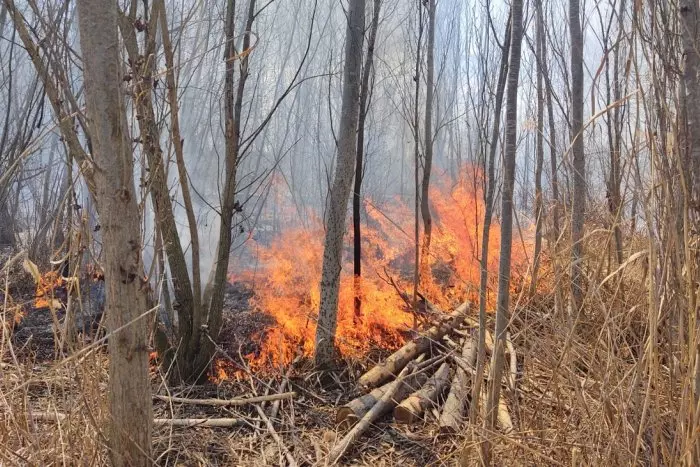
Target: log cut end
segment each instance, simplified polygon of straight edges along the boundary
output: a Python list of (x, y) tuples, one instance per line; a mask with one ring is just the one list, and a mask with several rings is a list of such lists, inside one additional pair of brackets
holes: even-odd
[(339, 408), (336, 414), (336, 424), (339, 429), (347, 430), (351, 428), (358, 422), (359, 418), (351, 408), (343, 406)]
[(416, 413), (414, 406), (405, 406), (401, 405), (396, 407), (393, 413), (394, 418), (397, 424), (410, 424), (415, 423), (421, 420), (421, 416), (422, 410), (420, 413)]

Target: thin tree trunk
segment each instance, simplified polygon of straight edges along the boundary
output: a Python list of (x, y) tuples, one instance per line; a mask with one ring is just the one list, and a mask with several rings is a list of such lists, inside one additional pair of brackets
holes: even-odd
[[(537, 285), (542, 245), (543, 207), (542, 184), (542, 173), (544, 157), (544, 103), (543, 80), (543, 72), (542, 67), (537, 67), (536, 85), (537, 91), (537, 115), (535, 175), (535, 238), (532, 275), (530, 290), (530, 295), (534, 295)], [(542, 5), (542, 0), (536, 0), (535, 4), (536, 12), (536, 55), (541, 62), (542, 55), (542, 43), (544, 40), (544, 35)]]
[(347, 20), (342, 104), (339, 128), (338, 153), (335, 174), (331, 188), (324, 246), (320, 296), (320, 304), (315, 343), (315, 361), (317, 366), (327, 366), (333, 361), (338, 307), (338, 300), (342, 259), (342, 249), (348, 201), (353, 177), (357, 141), (356, 134), (359, 110), (358, 101), (360, 92), (361, 66), (362, 56), (357, 52), (362, 50), (364, 38), (365, 12), (365, 0), (350, 0), (347, 16)]
[(361, 189), (363, 174), (365, 120), (368, 110), (368, 100), (370, 93), (369, 83), (372, 70), (375, 44), (379, 22), (379, 16), (382, 0), (374, 0), (373, 14), (368, 41), (360, 92), (360, 105), (358, 126), (353, 200), (353, 230), (354, 260), (354, 308), (355, 318), (359, 320), (361, 316), (362, 295), (361, 262)]
[(167, 69), (166, 76), (170, 114), (172, 137), (178, 173), (178, 178), (180, 183), (185, 211), (187, 217), (191, 243), (192, 271), (193, 310), (200, 312), (201, 307), (201, 292), (200, 250), (198, 230), (188, 180), (188, 175), (184, 158), (184, 141), (181, 136), (180, 127), (179, 107), (172, 42), (168, 28), (167, 17), (164, 0), (160, 0), (160, 27), (163, 43), (164, 55)]
[(136, 12), (135, 2), (128, 13), (120, 15), (120, 27), (123, 39), (131, 64), (134, 82), (135, 106), (140, 133), (140, 140), (148, 165), (149, 187), (156, 220), (160, 225), (163, 240), (163, 244), (172, 276), (174, 293), (177, 303), (178, 327), (180, 342), (173, 344), (180, 347), (178, 354), (179, 374), (174, 373), (172, 377), (190, 379), (192, 372), (189, 367), (193, 355), (198, 354), (199, 330), (198, 320), (202, 311), (195, 308), (191, 281), (187, 264), (176, 223), (160, 141), (160, 135), (153, 105), (153, 85), (155, 70), (155, 33), (159, 15), (157, 11), (161, 5), (159, 2), (153, 5), (145, 42), (145, 54), (141, 56), (135, 30)]
[(421, 187), (421, 212), (424, 232), (421, 256), (422, 265), (420, 274), (427, 277), (430, 273), (429, 268), (431, 235), (432, 231), (432, 220), (429, 203), (429, 194), (433, 155), (433, 128), (432, 124), (434, 91), (434, 61), (435, 27), (436, 4), (435, 0), (427, 0), (428, 12), (428, 31), (426, 57), (426, 91), (425, 114), (424, 141), (425, 154)]
[(93, 156), (100, 170), (95, 172), (96, 199), (102, 230), (106, 293), (106, 311), (110, 336), (108, 343), (110, 358), (108, 387), (110, 414), (110, 430), (109, 438), (112, 466), (151, 466), (151, 399), (148, 369), (148, 327), (142, 315), (146, 310), (138, 208), (133, 178), (132, 152), (127, 129), (124, 101), (121, 95), (121, 71), (118, 45), (117, 20), (117, 3), (97, 0), (82, 0), (77, 3), (88, 116), (90, 121)]
[[(512, 38), (507, 83), (505, 134), (504, 161), (504, 177), (501, 213), (501, 235), (498, 290), (494, 348), (492, 360), (492, 378), (488, 392), (485, 424), (487, 431), (492, 431), (495, 427), (500, 396), (501, 380), (504, 362), (504, 350), (509, 316), (510, 294), (511, 255), (513, 228), (513, 195), (515, 178), (517, 139), (517, 110), (518, 88), (521, 55), (523, 6), (523, 0), (513, 0), (511, 7), (512, 11)], [(491, 444), (487, 441), (484, 445), (484, 456), (487, 465), (490, 465), (491, 453)]]
[(421, 45), (423, 30), (422, 7), (421, 0), (417, 0), (418, 14), (418, 35), (416, 43), (416, 50), (415, 73), (413, 77), (415, 85), (414, 102), (413, 128), (414, 146), (414, 212), (415, 216), (414, 221), (414, 269), (412, 302), (413, 306), (413, 329), (416, 330), (418, 325), (417, 321), (418, 301), (418, 288), (420, 281), (420, 252), (419, 248), (420, 242), (419, 224), (420, 188), (419, 182), (420, 166), (419, 115), (418, 111), (419, 107), (420, 91), (420, 75)]
[[(485, 364), (486, 346), (486, 313), (488, 278), (488, 266), (490, 235), (490, 228), (492, 220), (496, 182), (495, 177), (495, 164), (500, 128), (503, 99), (509, 67), (508, 62), (511, 42), (512, 20), (512, 12), (510, 12), (506, 27), (504, 40), (501, 50), (501, 61), (495, 98), (494, 118), (489, 149), (487, 185), (485, 197), (485, 209), (481, 248), (480, 275), (479, 321), (477, 366), (476, 375), (482, 375)], [(470, 408), (470, 420), (476, 420), (480, 397), (482, 378), (475, 378), (472, 388), (472, 402)]]
[[(226, 64), (225, 81), (225, 143), (226, 149), (224, 190), (221, 205), (221, 219), (215, 263), (204, 291), (203, 304), (207, 311), (206, 317), (203, 315), (200, 325), (206, 324), (206, 334), (199, 333), (198, 350), (194, 357), (194, 376), (202, 373), (213, 356), (215, 348), (212, 340), (217, 338), (221, 328), (224, 299), (224, 287), (226, 283), (231, 249), (233, 222), (233, 215), (242, 209), (235, 199), (236, 189), (236, 179), (240, 153), (242, 105), (248, 74), (251, 40), (251, 33), (255, 15), (256, 0), (249, 0), (246, 24), (242, 46), (243, 53), (237, 57), (234, 45), (235, 36), (234, 25), (235, 0), (229, 0), (227, 4), (226, 23), (226, 37), (225, 60)], [(234, 63), (240, 59), (240, 74), (234, 98)]]
[[(551, 81), (549, 74), (546, 37), (543, 37), (541, 44), (541, 63), (543, 77), (546, 85), (546, 99), (548, 119), (548, 138), (550, 153), (550, 157), (552, 212), (551, 218), (552, 224), (552, 231), (550, 236), (554, 276), (557, 280), (561, 277), (560, 270), (559, 259), (557, 254), (560, 231), (559, 206), (559, 190), (556, 137), (556, 132), (554, 116), (553, 95), (553, 91)], [(558, 286), (554, 294), (555, 305), (554, 303), (555, 314), (561, 316), (563, 297), (561, 290)], [(543, 29), (546, 30), (546, 18), (543, 13)]]
[(573, 189), (571, 232), (572, 245), (571, 262), (571, 317), (573, 323), (581, 310), (584, 293), (584, 275), (582, 266), (583, 256), (583, 236), (586, 195), (586, 184), (583, 133), (583, 42), (580, 19), (580, 5), (579, 0), (569, 0), (569, 23), (571, 38), (571, 84), (572, 88), (571, 123), (571, 132), (573, 163), (573, 174), (574, 178)]

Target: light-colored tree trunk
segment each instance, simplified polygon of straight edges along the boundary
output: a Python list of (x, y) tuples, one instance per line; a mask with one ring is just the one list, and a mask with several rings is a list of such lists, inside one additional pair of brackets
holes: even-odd
[(148, 370), (147, 321), (141, 317), (147, 311), (141, 252), (139, 215), (133, 177), (133, 162), (121, 89), (121, 73), (117, 27), (117, 2), (94, 0), (80, 0), (78, 4), (79, 24), (88, 116), (90, 122), (93, 157), (98, 168), (95, 172), (96, 199), (102, 232), (106, 293), (106, 310), (109, 336), (110, 374), (108, 390), (110, 413), (109, 432), (110, 454), (113, 466), (151, 466), (151, 398)]
[(348, 201), (354, 173), (357, 140), (356, 133), (359, 110), (359, 100), (362, 58), (361, 51), (363, 47), (365, 18), (365, 0), (350, 0), (347, 15), (344, 74), (343, 79), (343, 91), (338, 143), (338, 155), (335, 173), (330, 192), (330, 202), (328, 208), (320, 289), (320, 304), (315, 343), (315, 361), (318, 366), (327, 366), (332, 362), (334, 355), (335, 338), (337, 323), (338, 300), (342, 259), (342, 249)]
[[(512, 0), (512, 32), (506, 98), (505, 142), (504, 151), (504, 178), (501, 211), (501, 235), (496, 323), (494, 336), (495, 340), (492, 361), (491, 379), (487, 400), (485, 425), (488, 432), (495, 428), (500, 396), (501, 380), (504, 363), (504, 352), (509, 315), (510, 297), (511, 253), (513, 229), (513, 196), (515, 176), (517, 140), (517, 111), (518, 89), (523, 31), (523, 0)], [(491, 452), (490, 442), (485, 442), (484, 447), (484, 457), (488, 466), (490, 464)]]
[(583, 41), (580, 18), (580, 0), (569, 0), (569, 23), (571, 39), (571, 110), (571, 138), (573, 161), (573, 189), (571, 235), (572, 244), (571, 265), (571, 304), (572, 322), (576, 320), (581, 308), (584, 294), (584, 275), (582, 266), (583, 256), (583, 237), (586, 195), (586, 186), (585, 163), (583, 135)]

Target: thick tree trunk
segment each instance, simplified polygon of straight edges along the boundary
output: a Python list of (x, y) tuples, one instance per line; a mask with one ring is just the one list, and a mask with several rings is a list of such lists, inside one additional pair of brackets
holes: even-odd
[(122, 85), (117, 32), (117, 3), (96, 0), (82, 0), (78, 3), (79, 23), (88, 116), (90, 123), (94, 159), (100, 170), (95, 172), (96, 199), (102, 233), (106, 291), (106, 313), (110, 337), (108, 346), (110, 355), (109, 380), (110, 433), (109, 439), (112, 464), (116, 466), (151, 466), (151, 399), (148, 368), (148, 321), (142, 316), (147, 310), (141, 253), (140, 222), (133, 177), (133, 164), (123, 100), (120, 91)]
[(574, 174), (571, 229), (572, 246), (571, 269), (571, 305), (572, 321), (576, 320), (581, 307), (584, 293), (584, 275), (582, 266), (583, 256), (583, 236), (586, 195), (586, 187), (583, 130), (583, 42), (580, 19), (580, 7), (579, 0), (569, 0), (569, 23), (571, 38), (571, 83), (572, 89), (571, 120), (571, 136)]
[(365, 0), (351, 0), (348, 6), (342, 105), (339, 129), (338, 156), (335, 174), (330, 192), (330, 202), (328, 208), (320, 291), (320, 304), (315, 343), (315, 359), (317, 366), (327, 366), (332, 362), (334, 355), (335, 336), (337, 324), (338, 300), (342, 259), (342, 249), (348, 201), (353, 177), (357, 142), (356, 133), (359, 110), (358, 104), (362, 56), (357, 52), (362, 50), (364, 35), (365, 13)]
[(379, 16), (382, 0), (374, 0), (373, 15), (368, 41), (367, 49), (361, 85), (359, 119), (358, 124), (353, 199), (353, 235), (354, 257), (354, 285), (355, 289), (354, 300), (354, 311), (356, 319), (361, 319), (362, 287), (361, 272), (361, 189), (363, 174), (364, 140), (365, 122), (368, 109), (368, 101), (370, 94), (370, 78), (372, 70), (375, 44), (379, 22)]
[[(523, 0), (513, 0), (511, 7), (512, 11), (512, 37), (507, 84), (504, 161), (504, 177), (501, 213), (501, 235), (498, 290), (494, 348), (492, 360), (492, 372), (493, 378), (490, 382), (486, 410), (486, 429), (491, 431), (495, 427), (500, 397), (501, 379), (504, 361), (504, 350), (509, 316), (510, 294), (511, 256), (513, 225), (513, 195), (515, 175), (515, 163), (517, 144), (517, 110), (518, 88), (521, 55), (523, 6)], [(487, 465), (490, 463), (490, 444), (486, 442), (484, 448), (484, 455)]]

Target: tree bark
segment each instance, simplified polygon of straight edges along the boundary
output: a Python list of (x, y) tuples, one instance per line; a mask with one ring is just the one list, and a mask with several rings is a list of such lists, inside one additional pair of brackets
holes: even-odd
[[(542, 245), (543, 207), (542, 184), (542, 172), (544, 157), (544, 109), (543, 72), (542, 67), (537, 67), (536, 82), (537, 97), (536, 138), (535, 183), (535, 243), (534, 247), (532, 275), (530, 289), (530, 295), (534, 295), (537, 285)], [(536, 0), (535, 4), (536, 12), (536, 55), (541, 62), (542, 52), (542, 43), (544, 40), (544, 34), (542, 4), (542, 0)]]
[(382, 0), (374, 0), (373, 14), (368, 41), (361, 84), (359, 117), (357, 133), (357, 141), (353, 199), (353, 235), (354, 257), (354, 285), (355, 289), (354, 300), (354, 311), (356, 319), (361, 319), (362, 290), (361, 267), (361, 189), (363, 174), (364, 141), (366, 116), (368, 111), (368, 102), (370, 95), (370, 79), (373, 63), (375, 45), (379, 22), (379, 16)]
[(421, 255), (421, 275), (426, 276), (430, 275), (429, 266), (430, 247), (432, 230), (432, 220), (429, 203), (429, 194), (433, 157), (433, 128), (432, 124), (434, 93), (434, 59), (436, 0), (427, 0), (428, 14), (428, 23), (426, 55), (426, 91), (424, 137), (424, 146), (425, 150), (421, 188), (421, 213), (424, 231)]
[[(451, 384), (450, 391), (444, 405), (439, 421), (440, 432), (445, 432), (456, 433), (461, 426), (465, 404), (467, 403), (470, 382), (480, 379), (478, 376), (472, 379), (472, 374), (469, 373), (458, 364)], [(468, 368), (476, 375), (482, 375), (483, 373), (477, 373), (475, 366), (477, 357), (478, 343), (476, 339), (470, 335), (465, 338), (462, 351), (462, 355)], [(472, 399), (472, 405), (476, 405), (474, 399)], [(472, 419), (472, 423), (477, 422)]]
[(395, 375), (399, 373), (408, 363), (422, 353), (428, 351), (432, 343), (440, 340), (445, 335), (456, 328), (465, 320), (467, 310), (469, 305), (466, 301), (452, 313), (445, 322), (433, 326), (423, 335), (406, 344), (400, 349), (395, 352), (383, 362), (377, 365), (372, 368), (359, 378), (358, 384), (364, 388), (375, 387), (389, 380)]
[(421, 419), (426, 409), (432, 404), (437, 404), (438, 400), (444, 393), (450, 382), (450, 366), (446, 361), (438, 369), (428, 380), (423, 387), (412, 394), (398, 405), (394, 410), (394, 418), (397, 423), (403, 423), (408, 424), (413, 423)]
[[(517, 103), (523, 29), (522, 23), (523, 15), (523, 0), (513, 0), (511, 7), (512, 11), (512, 37), (507, 84), (504, 160), (504, 178), (501, 211), (501, 235), (498, 291), (494, 349), (492, 359), (492, 379), (488, 393), (486, 411), (486, 430), (493, 430), (496, 422), (498, 404), (500, 399), (501, 379), (504, 361), (504, 350), (509, 316), (510, 294), (511, 257), (513, 227), (513, 195), (515, 175), (517, 140)], [(486, 442), (484, 446), (484, 455), (487, 465), (490, 463), (490, 443)]]
[(150, 465), (152, 415), (148, 365), (148, 327), (142, 317), (146, 309), (146, 301), (141, 250), (139, 215), (133, 178), (133, 162), (121, 89), (121, 76), (116, 2), (93, 0), (82, 0), (77, 3), (88, 116), (90, 121), (94, 160), (99, 170), (95, 171), (96, 199), (102, 230), (106, 293), (106, 309), (108, 329), (111, 333), (108, 346), (110, 355), (109, 378), (110, 435), (109, 439), (112, 464), (116, 466), (129, 466)]
[(363, 49), (365, 14), (365, 0), (350, 0), (347, 17), (343, 92), (338, 144), (338, 158), (334, 177), (330, 193), (330, 201), (328, 210), (320, 289), (320, 304), (315, 343), (315, 362), (318, 367), (328, 366), (333, 361), (337, 320), (343, 238), (347, 211), (347, 205), (353, 177), (357, 141), (356, 132), (359, 110), (358, 104), (361, 69), (361, 54), (357, 52)]
[(580, 5), (579, 0), (569, 0), (569, 23), (571, 38), (571, 88), (572, 92), (571, 117), (571, 140), (573, 159), (573, 170), (574, 174), (571, 231), (572, 246), (571, 261), (571, 303), (572, 323), (576, 320), (582, 306), (584, 279), (582, 266), (583, 254), (583, 236), (586, 195), (586, 187), (583, 130), (583, 42), (580, 19)]
[[(495, 98), (494, 120), (489, 147), (487, 186), (485, 197), (485, 204), (484, 223), (482, 233), (480, 271), (479, 328), (477, 362), (477, 374), (483, 374), (485, 362), (486, 316), (486, 310), (488, 279), (488, 265), (490, 238), (490, 228), (492, 221), (496, 183), (495, 176), (495, 163), (500, 131), (502, 105), (509, 65), (508, 64), (510, 48), (512, 27), (512, 12), (510, 12), (506, 28), (504, 40), (501, 50), (501, 60)], [(472, 389), (472, 404), (470, 408), (470, 419), (475, 422), (478, 411), (479, 394), (481, 390), (482, 380), (478, 379)]]

